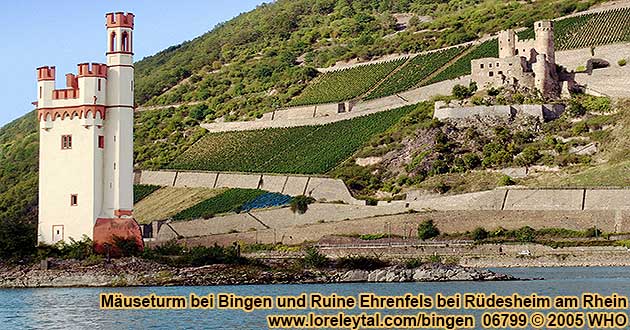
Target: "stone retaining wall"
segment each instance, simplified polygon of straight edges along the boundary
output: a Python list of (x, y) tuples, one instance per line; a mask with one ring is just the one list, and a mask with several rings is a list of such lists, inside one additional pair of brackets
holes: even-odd
[(417, 200), (408, 200), (409, 208), (417, 210), (427, 209), (443, 211), (460, 210), (489, 210), (522, 211), (597, 211), (630, 210), (630, 189), (497, 189), (495, 190), (450, 196), (429, 198)]
[(439, 101), (434, 104), (434, 117), (441, 120), (448, 119), (459, 119), (468, 118), (476, 116), (489, 117), (494, 117), (511, 118), (519, 114), (536, 117), (542, 120), (549, 120), (558, 118), (564, 111), (564, 105), (558, 104), (547, 104), (499, 105), (491, 106), (449, 107), (443, 102)]
[[(326, 236), (335, 235), (369, 234), (390, 232), (392, 235), (412, 237), (416, 234), (418, 224), (427, 219), (432, 219), (442, 233), (459, 233), (473, 230), (479, 226), (491, 230), (501, 227), (507, 229), (517, 229), (525, 226), (529, 226), (535, 229), (546, 228), (564, 228), (576, 230), (583, 230), (595, 226), (605, 232), (630, 232), (630, 211), (476, 211), (466, 210), (464, 211), (451, 211), (416, 213), (404, 213), (386, 216), (367, 217), (337, 221), (318, 222), (309, 224), (293, 223), (292, 219), (282, 220), (278, 218), (271, 228), (234, 233), (214, 234), (206, 236), (198, 235), (190, 236), (182, 235), (182, 241), (192, 245), (211, 245), (215, 244), (228, 245), (235, 241), (239, 241), (247, 243), (268, 243), (281, 242), (285, 244), (298, 244), (308, 241), (317, 241)], [(207, 220), (214, 221), (214, 227), (223, 222), (218, 218)], [(191, 224), (190, 231), (201, 227)], [(332, 210), (328, 214), (333, 215)]]
[(186, 187), (229, 188), (238, 188), (259, 189), (286, 194), (293, 196), (305, 194), (313, 197), (320, 201), (338, 201), (353, 205), (365, 205), (364, 201), (353, 198), (342, 180), (330, 178), (285, 175), (233, 173), (170, 171), (141, 171), (135, 175), (136, 184), (147, 184), (163, 186)]

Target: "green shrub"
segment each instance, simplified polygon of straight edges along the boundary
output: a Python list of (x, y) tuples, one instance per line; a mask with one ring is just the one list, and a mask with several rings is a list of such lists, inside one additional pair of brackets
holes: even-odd
[(440, 181), (434, 186), (433, 191), (440, 194), (443, 194), (447, 192), (452, 188), (444, 182), (442, 181)]
[(465, 168), (468, 170), (472, 170), (476, 168), (481, 165), (481, 160), (477, 154), (475, 153), (467, 153), (462, 156), (462, 159), (464, 163)]
[(606, 97), (600, 97), (588, 95), (580, 96), (580, 100), (585, 108), (587, 112), (599, 112), (606, 113), (611, 111), (611, 102), (610, 98)]
[(603, 234), (602, 233), (598, 228), (594, 227), (589, 227), (584, 233), (584, 237), (588, 237), (590, 238), (595, 237), (599, 237)]
[(539, 152), (537, 147), (531, 146), (527, 146), (529, 147), (524, 148), (522, 152), (514, 159), (515, 164), (519, 166), (529, 166), (534, 164), (541, 158), (541, 154)]
[(359, 236), (360, 239), (363, 240), (376, 240), (381, 239), (387, 237), (387, 235), (383, 233), (378, 233), (380, 234), (364, 234)]
[(515, 184), (515, 182), (511, 177), (507, 175), (504, 175), (500, 177), (498, 183), (499, 186), (510, 186)]
[(302, 195), (300, 195), (293, 198), (290, 203), (290, 208), (293, 213), (304, 214), (308, 209), (308, 205), (314, 203), (315, 199), (313, 197)]
[(58, 251), (58, 256), (62, 258), (74, 259), (79, 260), (83, 260), (89, 257), (94, 253), (93, 246), (93, 242), (87, 235), (83, 235), (82, 239), (80, 241), (76, 241), (70, 237), (68, 244), (64, 241), (60, 241), (54, 246)]
[(577, 67), (576, 66), (575, 72), (580, 73), (586, 72), (587, 70), (586, 66), (582, 65), (581, 65)]
[(482, 227), (478, 227), (474, 229), (472, 233), (472, 236), (475, 241), (480, 241), (485, 240), (488, 236), (489, 234), (487, 230), (486, 230)]
[(369, 206), (377, 206), (378, 204), (378, 200), (376, 198), (370, 197), (366, 197), (365, 200), (366, 205)]
[(442, 257), (440, 255), (434, 254), (428, 258), (428, 261), (431, 263), (442, 263)]
[(305, 251), (303, 259), (303, 263), (305, 267), (315, 268), (319, 268), (324, 267), (328, 264), (329, 260), (324, 254), (320, 253), (318, 249), (314, 247), (308, 247)]
[(625, 66), (627, 64), (627, 60), (624, 58), (621, 59), (617, 62), (619, 66)]
[(193, 247), (187, 250), (176, 263), (183, 266), (193, 266), (195, 267), (214, 264), (241, 264), (246, 262), (246, 260), (240, 256), (235, 248), (231, 247), (223, 247), (216, 245), (211, 247), (199, 246)]
[(573, 135), (579, 135), (585, 133), (587, 133), (589, 130), (588, 126), (585, 121), (581, 121), (576, 123), (575, 123), (572, 128), (572, 131)]
[(429, 219), (424, 221), (418, 226), (417, 232), (418, 230), (418, 237), (423, 240), (424, 240), (436, 237), (436, 236), (440, 235), (439, 229), (434, 224), (433, 220)]
[(123, 257), (127, 257), (140, 255), (142, 248), (137, 241), (133, 238), (125, 238), (117, 236), (113, 237), (114, 242), (114, 246), (118, 249)]
[(516, 239), (521, 242), (533, 242), (535, 238), (536, 234), (536, 231), (532, 228), (528, 226), (525, 226), (515, 231), (514, 234)]
[(405, 267), (409, 269), (417, 268), (423, 265), (426, 262), (421, 258), (411, 258), (413, 259), (409, 259), (405, 260)]

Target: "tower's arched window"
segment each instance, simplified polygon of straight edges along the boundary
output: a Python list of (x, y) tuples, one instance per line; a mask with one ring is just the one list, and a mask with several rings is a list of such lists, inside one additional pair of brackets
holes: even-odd
[(114, 32), (112, 32), (110, 38), (110, 52), (112, 52), (116, 51), (116, 33)]
[(130, 51), (129, 44), (129, 35), (127, 32), (123, 32), (122, 35), (122, 51), (124, 52), (128, 52)]

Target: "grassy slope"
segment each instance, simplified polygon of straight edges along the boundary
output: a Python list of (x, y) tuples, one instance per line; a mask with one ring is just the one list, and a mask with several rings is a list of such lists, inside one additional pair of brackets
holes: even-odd
[(529, 179), (524, 181), (525, 184), (537, 186), (579, 186), (592, 187), (601, 186), (626, 187), (630, 186), (630, 162), (628, 155), (630, 155), (630, 100), (618, 101), (619, 112), (615, 114), (613, 118), (614, 126), (609, 129), (598, 142), (601, 153), (595, 160), (593, 165), (588, 165), (579, 166), (557, 173), (546, 173), (534, 178)]
[(225, 189), (191, 188), (183, 188), (163, 187), (151, 194), (134, 205), (134, 218), (140, 223), (150, 223), (151, 221), (168, 219), (181, 211), (193, 206), (207, 199), (222, 193)]

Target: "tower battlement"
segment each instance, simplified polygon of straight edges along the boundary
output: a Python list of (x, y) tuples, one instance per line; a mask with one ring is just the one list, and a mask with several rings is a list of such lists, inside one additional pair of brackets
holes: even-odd
[(48, 66), (44, 66), (36, 69), (37, 71), (37, 77), (38, 81), (53, 80), (54, 82), (55, 78), (55, 73), (56, 69), (55, 66), (50, 67)]
[(554, 26), (553, 22), (549, 20), (545, 20), (541, 21), (536, 21), (534, 27), (535, 31), (552, 31)]
[(135, 15), (131, 13), (115, 12), (117, 13), (106, 13), (106, 24), (107, 28), (124, 27), (133, 29), (134, 25), (134, 19)]
[(82, 63), (78, 65), (78, 78), (87, 77), (94, 77), (107, 78), (107, 72), (108, 68), (106, 64), (96, 63)]

